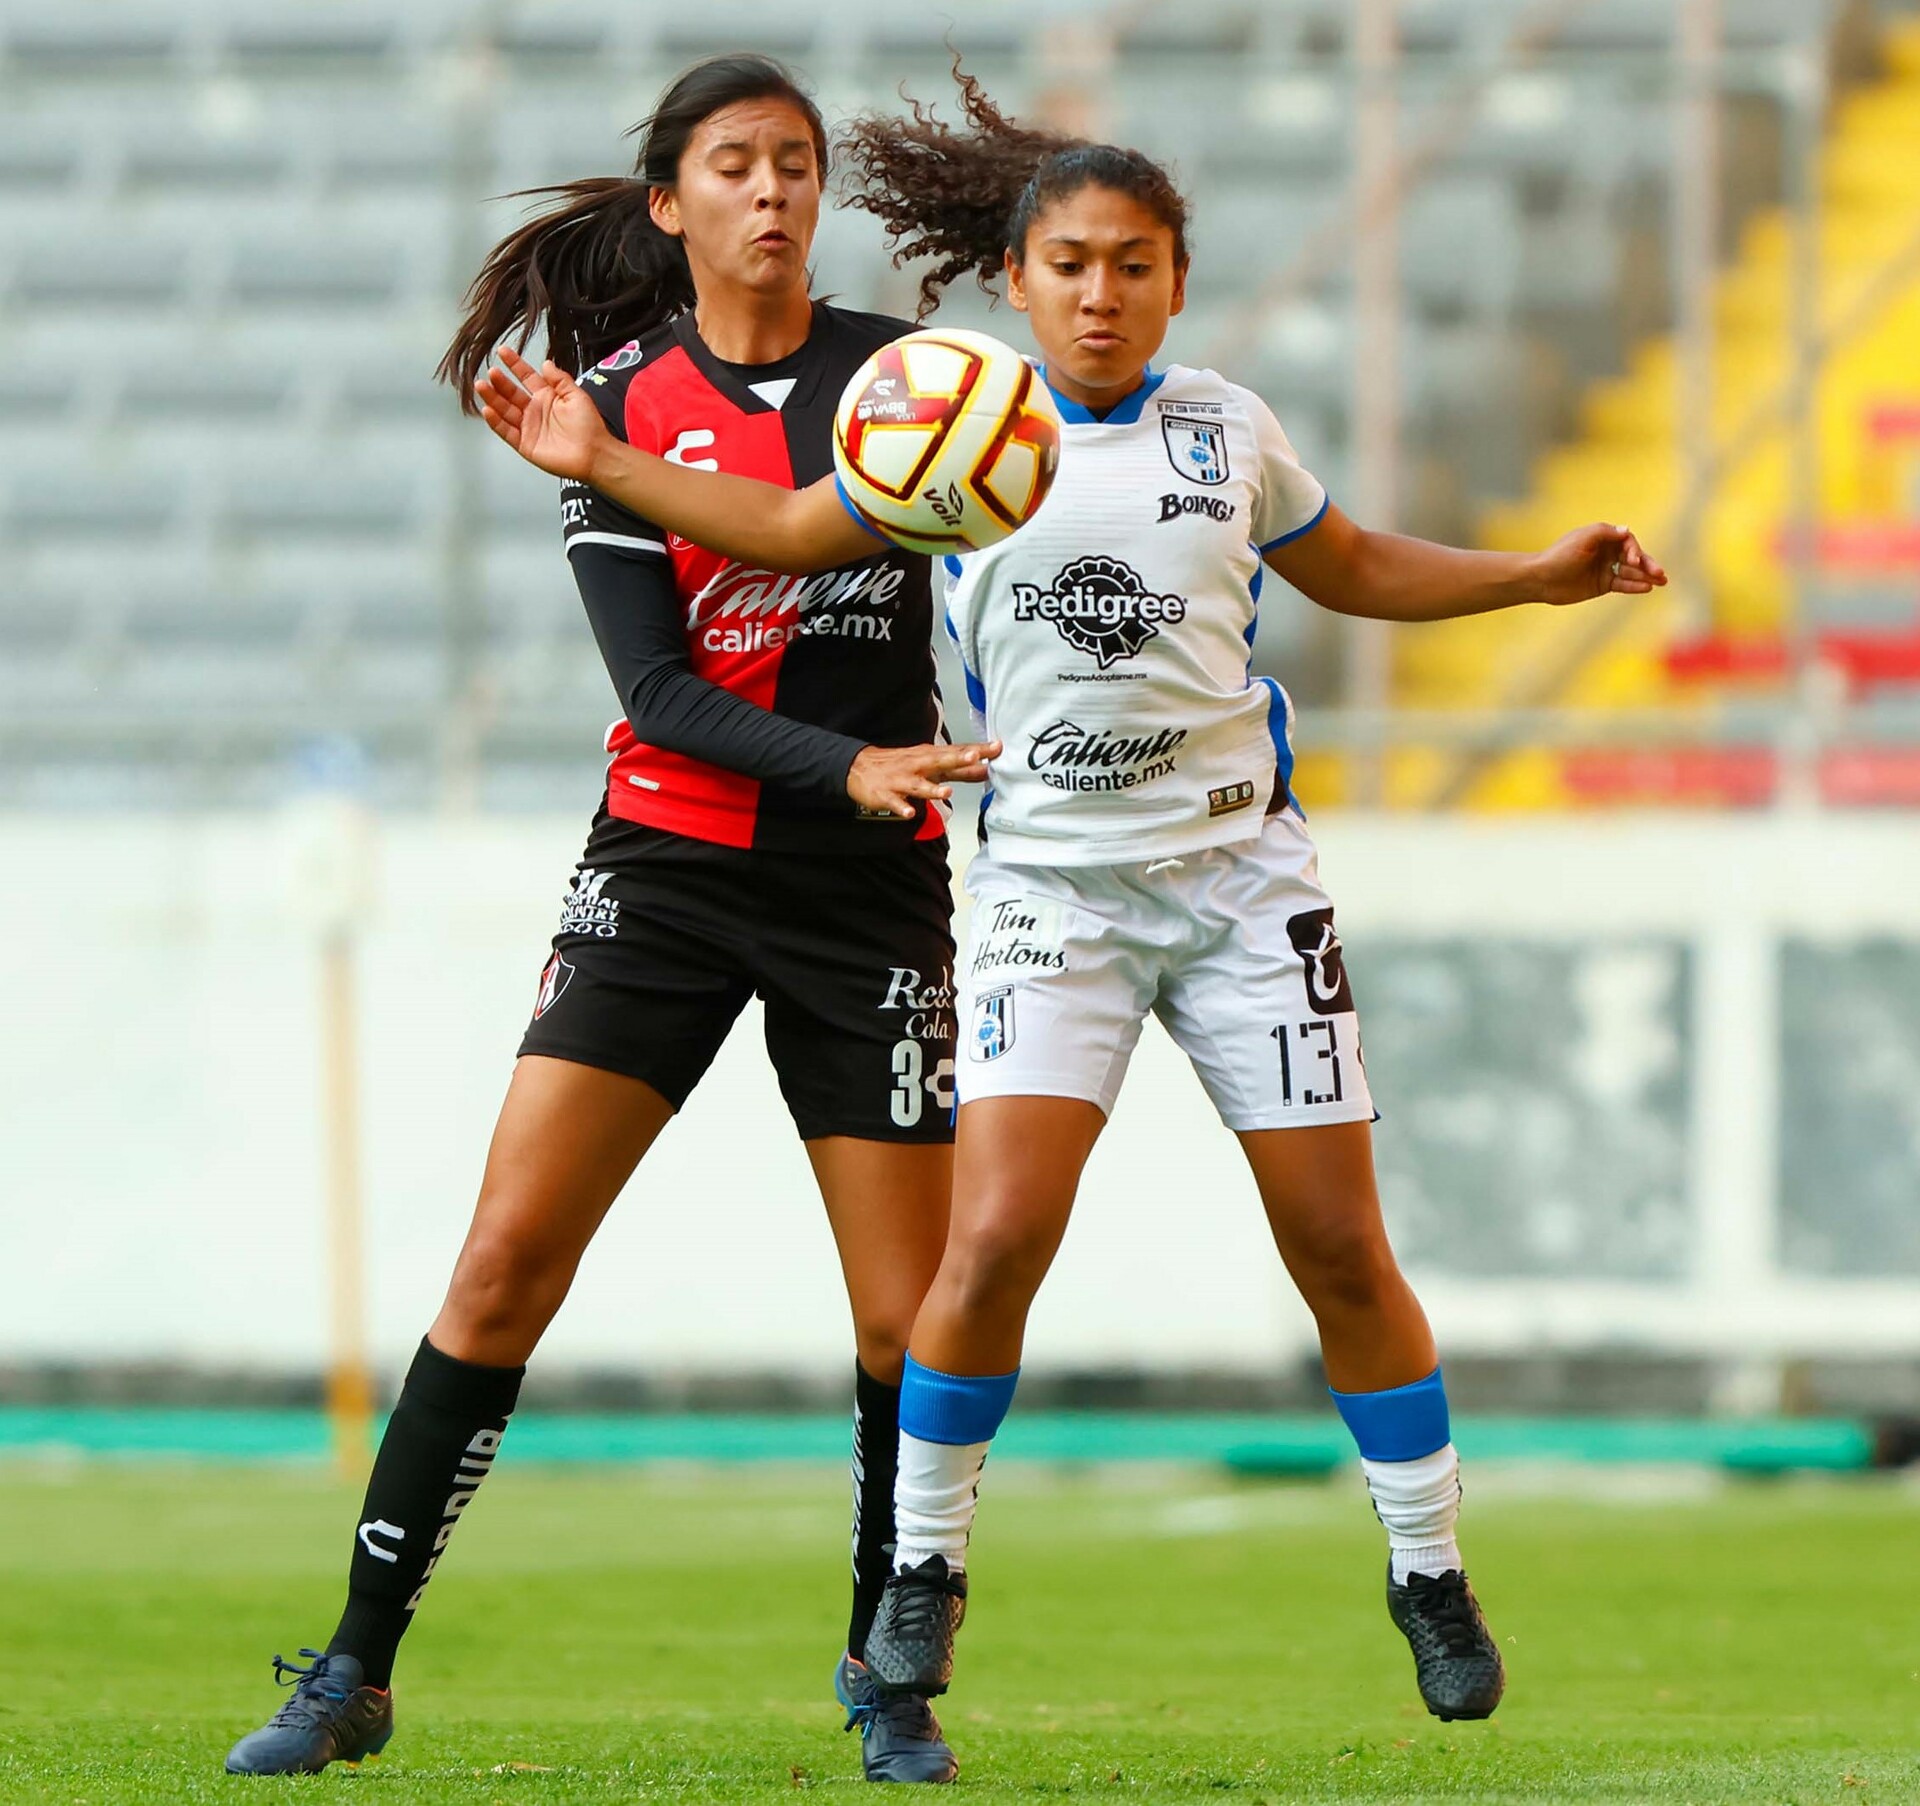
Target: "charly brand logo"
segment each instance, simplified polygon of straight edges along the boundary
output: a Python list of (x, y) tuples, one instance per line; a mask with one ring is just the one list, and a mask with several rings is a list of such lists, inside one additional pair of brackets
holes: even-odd
[(918, 969), (892, 967), (879, 1007), (882, 1011), (906, 1011), (905, 1019), (898, 1025), (899, 1032), (916, 1040), (951, 1041), (954, 1033), (952, 1011), (955, 997), (951, 969), (944, 969), (931, 980), (925, 980)]
[(1308, 1004), (1315, 1014), (1332, 1015), (1350, 1012), (1355, 1008), (1344, 962), (1343, 950), (1334, 926), (1331, 907), (1296, 914), (1287, 923), (1290, 941), (1303, 960)]
[(1222, 497), (1193, 493), (1186, 494), (1166, 493), (1159, 498), (1158, 522), (1163, 523), (1188, 516), (1203, 515), (1219, 522), (1227, 522), (1233, 519), (1236, 509), (1233, 503)]
[(643, 360), (643, 354), (637, 340), (631, 340), (598, 362), (596, 368), (603, 371), (618, 372), (638, 366)]
[(684, 429), (678, 433), (672, 447), (664, 453), (664, 461), (687, 468), (713, 472), (719, 469), (718, 461), (711, 457), (695, 457), (690, 454), (707, 450), (715, 445), (718, 435), (711, 429)]
[(397, 1564), (399, 1558), (397, 1553), (381, 1546), (373, 1540), (376, 1534), (393, 1539), (396, 1543), (405, 1541), (405, 1529), (380, 1518), (362, 1523), (358, 1529), (358, 1539), (369, 1555), (375, 1559), (390, 1564)]
[(1175, 755), (1188, 736), (1188, 729), (1170, 728), (1151, 733), (1128, 735), (1105, 729), (1089, 730), (1062, 718), (1035, 734), (1027, 756), (1027, 763), (1049, 787), (1079, 793), (1130, 790), (1175, 772), (1177, 766)]
[(1168, 457), (1174, 469), (1185, 478), (1204, 485), (1217, 486), (1227, 481), (1230, 473), (1223, 420), (1197, 411), (1177, 411), (1171, 408), (1162, 408), (1161, 424)]
[(550, 957), (542, 971), (533, 1014), (535, 1020), (540, 1019), (563, 995), (576, 969), (556, 951)]
[(612, 875), (611, 871), (581, 868), (563, 902), (560, 933), (614, 939), (618, 930), (620, 905), (617, 899), (606, 896), (606, 887)]
[(979, 1062), (993, 1061), (1004, 1055), (1013, 1044), (1015, 1033), (1014, 1000), (1013, 986), (1002, 986), (979, 994), (975, 1001), (970, 1049), (972, 1058)]
[(1184, 597), (1151, 593), (1134, 569), (1119, 560), (1093, 555), (1065, 565), (1050, 585), (1014, 583), (1014, 620), (1051, 622), (1065, 642), (1093, 656), (1102, 669), (1122, 659), (1132, 658), (1165, 625), (1179, 624), (1188, 613)]

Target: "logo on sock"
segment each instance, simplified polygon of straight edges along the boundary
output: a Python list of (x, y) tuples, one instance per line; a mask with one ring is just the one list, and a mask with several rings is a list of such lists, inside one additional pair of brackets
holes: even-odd
[(456, 1470), (455, 1487), (443, 1510), (443, 1520), (432, 1546), (432, 1552), (418, 1586), (406, 1604), (409, 1614), (417, 1608), (433, 1572), (458, 1523), (460, 1515), (471, 1502), (490, 1470), (504, 1434), (504, 1430), (481, 1430), (470, 1442)]
[(404, 1529), (380, 1518), (360, 1524), (358, 1531), (359, 1540), (370, 1556), (384, 1562), (397, 1564), (399, 1557), (397, 1553), (379, 1546), (373, 1540), (374, 1534), (390, 1537), (396, 1542), (404, 1542), (406, 1533)]

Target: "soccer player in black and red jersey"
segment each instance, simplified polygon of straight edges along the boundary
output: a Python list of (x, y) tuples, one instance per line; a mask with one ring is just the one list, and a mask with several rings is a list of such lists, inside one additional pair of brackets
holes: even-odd
[[(444, 1303), (417, 1352), (376, 1459), (352, 1548), (347, 1605), (334, 1636), (305, 1669), (274, 1659), (294, 1690), (280, 1712), (228, 1755), (233, 1772), (307, 1772), (379, 1751), (391, 1734), (393, 1657), (432, 1572), (498, 1449), (529, 1355), (565, 1296), (590, 1237), (648, 1148), (696, 1084), (750, 996), (764, 999), (767, 1047), (816, 1176), (841, 1257), (855, 1326), (854, 1603), (836, 1688), (872, 1780), (951, 1781), (957, 1768), (925, 1699), (881, 1694), (857, 1659), (889, 1570), (901, 1370), (908, 1332), (945, 1245), (950, 1187), (953, 1029), (951, 903), (943, 809), (953, 779), (982, 779), (990, 747), (946, 744), (934, 681), (928, 560), (888, 548), (806, 579), (747, 567), (674, 537), (580, 484), (561, 491), (566, 553), (624, 712), (607, 737), (608, 785), (569, 892), (493, 1140), (474, 1219)], [(488, 257), (441, 371), (466, 404), (495, 344), (544, 329), (552, 356), (580, 377), (615, 435), (675, 462), (803, 487), (830, 471), (832, 410), (846, 381), (874, 350), (911, 325), (812, 301), (806, 272), (828, 158), (821, 115), (785, 69), (759, 56), (722, 56), (692, 67), (668, 88), (648, 123), (634, 176), (574, 183)]]

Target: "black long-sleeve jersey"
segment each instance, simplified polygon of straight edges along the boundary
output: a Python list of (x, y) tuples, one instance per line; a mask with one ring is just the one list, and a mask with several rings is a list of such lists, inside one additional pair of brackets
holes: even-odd
[[(846, 772), (862, 746), (923, 744), (943, 733), (933, 654), (929, 560), (879, 544), (870, 558), (805, 577), (740, 565), (664, 531), (583, 484), (562, 487), (565, 548), (625, 715), (607, 733), (609, 814), (721, 845), (796, 851), (869, 851), (942, 836), (943, 815), (923, 810), (912, 821), (862, 816), (845, 793)], [(717, 469), (797, 489), (831, 472), (832, 414), (845, 383), (875, 349), (912, 329), (906, 322), (816, 303), (806, 344), (778, 363), (744, 367), (717, 360), (700, 339), (689, 313), (624, 346), (581, 378), (617, 438), (691, 468)]]

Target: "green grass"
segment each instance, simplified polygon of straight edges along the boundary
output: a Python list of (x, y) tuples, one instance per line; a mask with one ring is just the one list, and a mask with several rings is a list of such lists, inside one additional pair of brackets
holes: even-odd
[[(1913, 1577), (1920, 1502), (1911, 1489), (1871, 1482), (1761, 1485), (1637, 1497), (1601, 1475), (1596, 1498), (1475, 1487), (1466, 1525), (1473, 1570), (1510, 1660), (1511, 1697), (1491, 1725), (1442, 1727), (1418, 1709), (1408, 1658), (1381, 1606), (1381, 1539), (1352, 1483), (1275, 1487), (1131, 1472), (1057, 1480), (1009, 1466), (991, 1475), (974, 1557), (974, 1614), (962, 1636), (960, 1683), (942, 1711), (973, 1799), (1526, 1801), (1920, 1801), (1920, 1616)], [(817, 1469), (640, 1477), (506, 1466), (469, 1514), (401, 1659), (396, 1742), (380, 1763), (300, 1781), (240, 1781), (219, 1772), (225, 1748), (274, 1706), (267, 1655), (326, 1637), (334, 1615), (355, 1491), (307, 1472), (255, 1469), (0, 1468), (0, 1802), (343, 1801), (359, 1804), (789, 1799), (805, 1788), (859, 1798), (857, 1745), (840, 1730), (826, 1690), (843, 1625), (844, 1476)]]

